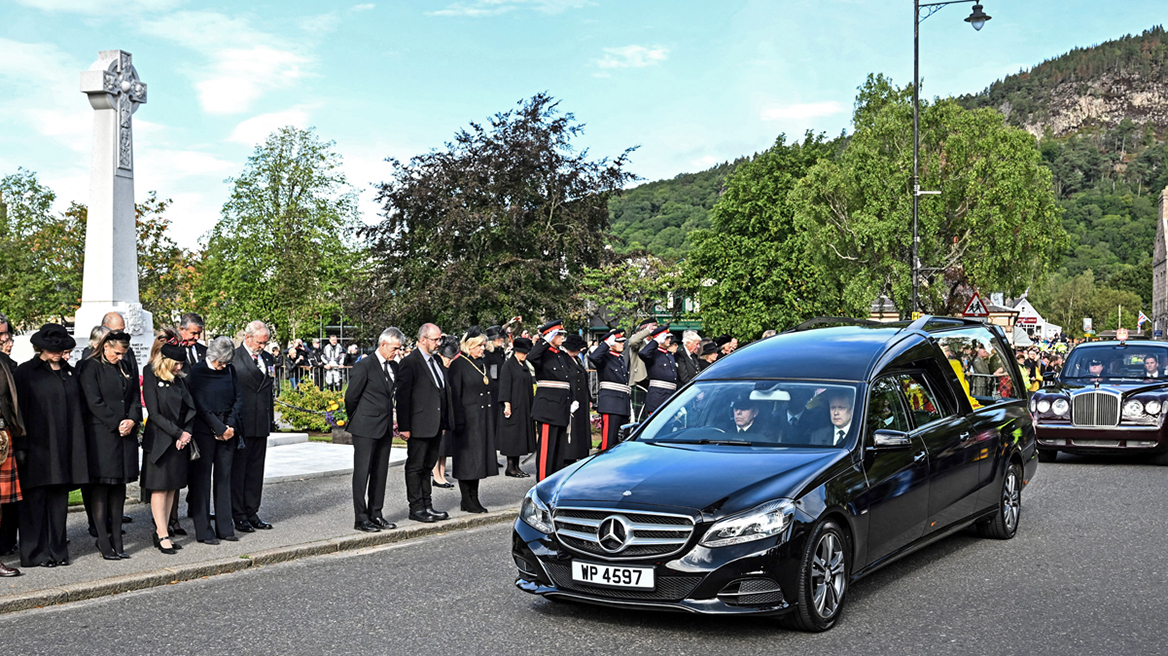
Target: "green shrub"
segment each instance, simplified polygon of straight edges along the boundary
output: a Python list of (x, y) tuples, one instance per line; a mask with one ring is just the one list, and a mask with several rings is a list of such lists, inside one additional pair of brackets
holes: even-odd
[(343, 393), (319, 389), (311, 380), (303, 380), (297, 388), (285, 390), (278, 398), (277, 408), (284, 419), (292, 425), (293, 431), (328, 432), (335, 426), (343, 426), (348, 422), (344, 409)]

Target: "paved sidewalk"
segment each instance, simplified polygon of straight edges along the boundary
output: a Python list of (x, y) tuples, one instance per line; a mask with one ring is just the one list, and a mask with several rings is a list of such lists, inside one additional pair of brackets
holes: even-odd
[[(242, 535), (240, 541), (213, 546), (196, 543), (190, 520), (185, 518), (185, 501), (180, 508), (181, 522), (190, 535), (176, 540), (184, 548), (175, 555), (164, 555), (153, 547), (149, 507), (144, 504), (127, 505), (127, 513), (135, 520), (126, 526), (125, 546), (132, 559), (106, 562), (100, 556), (88, 531), (84, 512), (70, 512), (67, 526), (72, 564), (67, 567), (23, 569), (23, 576), (0, 580), (0, 613), (71, 601), (217, 574), (288, 559), (361, 547), (497, 521), (512, 521), (521, 499), (535, 479), (498, 476), (483, 480), (479, 499), (492, 512), (486, 515), (472, 515), (459, 511), (459, 489), (434, 489), (434, 508), (449, 512), (452, 519), (434, 524), (422, 524), (408, 520), (402, 467), (390, 468), (384, 515), (399, 528), (370, 535), (354, 530), (350, 476), (344, 475), (322, 475), (319, 466), (315, 471), (305, 465), (304, 458), (297, 458), (293, 448), (312, 459), (323, 459), (321, 448), (348, 455), (347, 471), (351, 471), (351, 447), (321, 443), (300, 443), (271, 448), (268, 455), (270, 465), (283, 482), (266, 482), (260, 515), (276, 528)], [(18, 565), (19, 557), (4, 557), (7, 565)], [(339, 454), (332, 466), (344, 465)], [(293, 472), (296, 466), (305, 471), (297, 477)], [(501, 543), (499, 550), (504, 553), (509, 546)]]

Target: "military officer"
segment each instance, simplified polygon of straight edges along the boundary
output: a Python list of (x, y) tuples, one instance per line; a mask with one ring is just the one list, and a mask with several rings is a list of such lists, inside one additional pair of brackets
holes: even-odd
[(628, 422), (631, 415), (631, 404), (628, 368), (622, 356), (627, 340), (623, 330), (618, 328), (608, 332), (601, 343), (587, 356), (595, 367), (599, 378), (599, 387), (597, 402), (597, 409), (601, 416), (601, 425), (602, 429), (600, 451), (604, 451), (617, 444), (620, 425)]
[(656, 327), (638, 354), (646, 366), (648, 377), (648, 391), (642, 417), (646, 417), (650, 415), (668, 399), (676, 389), (678, 379), (677, 366), (673, 356), (668, 350), (673, 338), (667, 325)]
[(540, 341), (530, 350), (527, 361), (534, 367), (536, 382), (536, 392), (532, 408), (532, 417), (537, 423), (537, 437), (539, 441), (538, 468), (537, 480), (541, 481), (564, 466), (568, 458), (566, 434), (571, 415), (577, 402), (572, 400), (568, 356), (560, 350), (566, 334), (561, 321), (553, 320), (540, 327)]

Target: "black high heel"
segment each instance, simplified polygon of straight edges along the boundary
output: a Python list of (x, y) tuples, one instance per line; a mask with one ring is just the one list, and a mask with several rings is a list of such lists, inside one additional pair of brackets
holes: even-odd
[(180, 550), (183, 548), (181, 544), (177, 543), (173, 534), (167, 537), (171, 542), (174, 549), (176, 550)]
[(163, 554), (173, 555), (177, 553), (174, 547), (172, 541), (172, 546), (168, 547), (162, 547), (162, 539), (170, 540), (169, 536), (165, 538), (160, 538), (155, 534), (153, 537), (154, 546), (160, 550)]
[(121, 559), (117, 554), (113, 552), (111, 547), (110, 553), (106, 553), (101, 547), (100, 543), (100, 539), (95, 540), (95, 546), (101, 554), (102, 558), (106, 560), (119, 560)]

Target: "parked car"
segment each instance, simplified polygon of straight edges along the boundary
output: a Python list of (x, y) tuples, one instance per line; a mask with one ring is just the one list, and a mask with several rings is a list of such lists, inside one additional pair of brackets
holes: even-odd
[(1168, 439), (1164, 419), (1168, 406), (1168, 344), (1149, 340), (1116, 341), (1108, 340), (1080, 344), (1070, 351), (1060, 375), (1033, 395), (1030, 408), (1035, 417), (1040, 461), (1053, 462), (1059, 452), (1096, 454), (1105, 453), (1128, 453), (1145, 455), (1151, 463), (1168, 464)]
[[(820, 632), (836, 624), (851, 583), (902, 556), (973, 524), (983, 536), (1009, 540), (1019, 528), (1022, 490), (1037, 469), (1034, 431), (1018, 368), (999, 328), (967, 320), (925, 317), (912, 323), (880, 324), (857, 320), (820, 319), (739, 350), (709, 367), (615, 447), (554, 474), (528, 492), (514, 527), (512, 551), (520, 590), (550, 598), (625, 608), (685, 611), (696, 613), (778, 615), (793, 628)], [(946, 354), (966, 351), (983, 345), (988, 363), (1012, 384), (985, 386), (986, 396), (970, 396), (960, 364)]]

